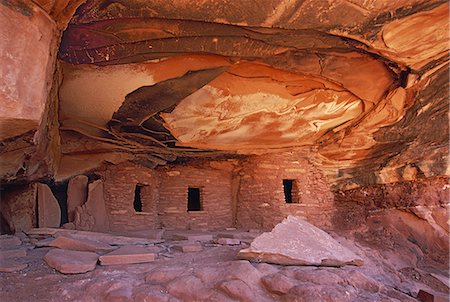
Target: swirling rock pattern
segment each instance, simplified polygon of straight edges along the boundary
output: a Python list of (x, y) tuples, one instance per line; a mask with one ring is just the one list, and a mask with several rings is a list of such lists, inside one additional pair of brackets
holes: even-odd
[[(179, 157), (262, 153), (280, 149), (310, 148), (313, 161), (323, 169), (337, 189), (447, 174), (448, 132), (448, 81), (443, 81), (448, 72), (448, 45), (449, 39), (448, 2), (439, 0), (366, 1), (344, 0), (335, 2), (321, 1), (268, 0), (264, 2), (203, 0), (188, 4), (184, 1), (153, 1), (90, 0), (83, 1), (36, 1), (37, 5), (54, 21), (57, 29), (64, 30), (58, 54), (64, 77), (60, 92), (59, 120), (61, 133), (62, 171), (69, 176), (71, 172), (64, 164), (87, 153), (86, 165), (92, 168), (105, 159), (112, 161), (133, 160), (151, 167)], [(221, 71), (201, 83), (192, 79), (193, 72), (203, 73), (214, 69)], [(137, 94), (149, 106), (143, 106), (134, 98)], [(78, 148), (74, 141), (83, 142)]]

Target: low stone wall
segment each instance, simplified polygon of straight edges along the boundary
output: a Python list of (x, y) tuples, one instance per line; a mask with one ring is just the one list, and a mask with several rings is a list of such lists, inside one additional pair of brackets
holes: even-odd
[[(109, 227), (113, 231), (136, 230), (158, 228), (159, 226), (157, 207), (158, 199), (158, 190), (159, 184), (157, 171), (129, 163), (125, 163), (116, 166), (112, 165), (108, 165), (106, 169), (100, 173), (104, 183), (104, 196), (107, 213), (109, 216)], [(135, 194), (136, 185), (141, 186), (141, 192), (140, 197), (142, 204), (142, 212), (136, 212), (133, 205)]]
[(12, 233), (21, 231), (25, 231), (37, 226), (36, 215), (36, 198), (37, 190), (35, 184), (30, 184), (11, 188), (7, 190), (0, 190), (0, 233)]
[[(308, 154), (289, 152), (287, 153), (269, 154), (251, 157), (243, 161), (241, 166), (237, 216), (237, 226), (245, 228), (257, 228), (270, 229), (284, 218), (290, 214), (302, 217), (318, 227), (327, 228), (331, 225), (333, 197), (326, 179), (319, 170), (306, 159)], [(286, 203), (283, 186), (283, 179), (292, 180), (293, 186), (292, 195), (293, 203)]]
[[(132, 164), (110, 165), (100, 173), (104, 182), (105, 203), (108, 212), (111, 230), (134, 230), (159, 227), (171, 229), (222, 229), (234, 226), (247, 229), (256, 228), (270, 229), (289, 214), (299, 216), (322, 228), (330, 228), (333, 214), (333, 195), (325, 178), (320, 171), (307, 160), (307, 154), (289, 152), (254, 156), (240, 161), (201, 161), (194, 163), (166, 166), (153, 170)], [(188, 189), (190, 188), (200, 189), (201, 211), (188, 211)], [(283, 178), (293, 181), (292, 197), (294, 203), (286, 203), (283, 186)], [(136, 185), (141, 185), (142, 212), (136, 212), (133, 207), (133, 203)]]
[(433, 213), (429, 218), (434, 218), (435, 222), (448, 232), (448, 210), (450, 207), (450, 185), (447, 177), (434, 177), (436, 178), (420, 179), (412, 181), (399, 182), (388, 184), (368, 186), (344, 191), (338, 191), (334, 193), (335, 207), (336, 211), (334, 215), (333, 222), (336, 229), (353, 229), (365, 224), (368, 217), (380, 211), (394, 209), (413, 213), (420, 217), (420, 215), (417, 211), (421, 208), (433, 209)]
[[(231, 171), (216, 169), (209, 167), (195, 167), (183, 165), (179, 166), (170, 167), (159, 170), (160, 183), (159, 198), (159, 216), (162, 226), (167, 228), (184, 229), (222, 229), (233, 225), (232, 217), (231, 194)], [(188, 197), (188, 187), (199, 188), (200, 190), (201, 211), (187, 211)]]

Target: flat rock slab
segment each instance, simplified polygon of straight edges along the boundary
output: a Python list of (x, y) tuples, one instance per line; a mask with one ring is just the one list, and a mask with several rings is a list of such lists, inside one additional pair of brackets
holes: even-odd
[(242, 232), (241, 232), (221, 232), (223, 233), (218, 233), (217, 237), (220, 238), (230, 238), (243, 240), (246, 239), (250, 239), (252, 240), (262, 233), (260, 231), (259, 235), (258, 233)]
[(230, 238), (218, 238), (217, 241), (218, 244), (225, 245), (240, 245), (241, 243), (242, 242), (238, 239)]
[(117, 235), (128, 237), (141, 238), (152, 239), (157, 240), (161, 240), (163, 235), (164, 235), (165, 230), (163, 229), (152, 229), (150, 230), (144, 230), (130, 231), (122, 233), (118, 233)]
[(173, 240), (180, 240), (193, 241), (208, 242), (213, 240), (213, 236), (210, 234), (190, 234), (176, 233), (172, 235)]
[(51, 237), (49, 238), (48, 238), (36, 241), (37, 242), (34, 242), (35, 247), (48, 247), (52, 246), (50, 244), (56, 239), (52, 237)]
[(72, 274), (83, 273), (91, 271), (95, 269), (99, 256), (95, 253), (91, 252), (75, 251), (59, 249), (52, 249), (43, 258), (46, 263), (51, 267), (62, 273), (67, 274)]
[(142, 263), (151, 262), (155, 260), (155, 254), (151, 252), (144, 247), (136, 246), (123, 246), (114, 251), (99, 257), (101, 265), (108, 265), (129, 264)]
[(0, 250), (0, 259), (6, 259), (17, 258), (26, 257), (27, 255), (27, 250), (24, 248), (15, 248), (17, 249)]
[(88, 240), (100, 242), (105, 243), (111, 245), (152, 245), (158, 243), (165, 242), (162, 240), (157, 240), (142, 238), (130, 237), (110, 235), (110, 234), (95, 232), (84, 231), (70, 230), (61, 230), (53, 235), (56, 237), (63, 236), (67, 236), (68, 233), (71, 238), (82, 240)]
[(0, 237), (0, 249), (12, 249), (16, 248), (21, 245), (22, 242), (21, 241), (19, 237), (7, 235), (3, 235), (1, 236)]
[(198, 252), (203, 250), (202, 245), (198, 243), (194, 243), (190, 242), (188, 243), (182, 243), (173, 245), (172, 248), (175, 250), (183, 252)]
[(288, 216), (270, 232), (264, 233), (256, 238), (251, 244), (249, 248), (241, 250), (238, 254), (238, 258), (254, 261), (271, 263), (285, 265), (303, 265), (326, 266), (333, 266), (338, 267), (346, 265), (362, 265), (363, 261), (355, 254), (340, 244), (328, 234), (322, 230), (303, 220), (294, 216)]
[(33, 236), (33, 235), (37, 236), (46, 235), (53, 235), (62, 230), (58, 228), (45, 227), (41, 227), (43, 228), (34, 228), (24, 231), (28, 236)]
[(8, 273), (20, 271), (26, 268), (27, 266), (27, 264), (19, 263), (13, 260), (1, 260), (0, 263), (0, 272), (6, 272)]
[(417, 297), (418, 300), (422, 302), (448, 302), (449, 300), (449, 296), (442, 293), (438, 293), (429, 291), (421, 290), (423, 289), (419, 290)]
[(66, 238), (68, 233), (72, 238), (84, 239), (106, 243), (112, 245), (150, 245), (165, 242), (161, 239), (151, 239), (134, 237), (118, 236), (105, 233), (97, 232), (74, 230), (55, 228), (51, 228), (47, 227), (45, 228), (36, 228), (26, 231), (26, 235), (50, 235), (55, 237), (62, 236), (66, 236)]
[(49, 246), (68, 250), (83, 251), (101, 252), (102, 251), (111, 251), (115, 249), (115, 248), (108, 244), (102, 242), (85, 239), (79, 239), (73, 238), (69, 235), (64, 236), (59, 236), (55, 239), (53, 241), (49, 242)]

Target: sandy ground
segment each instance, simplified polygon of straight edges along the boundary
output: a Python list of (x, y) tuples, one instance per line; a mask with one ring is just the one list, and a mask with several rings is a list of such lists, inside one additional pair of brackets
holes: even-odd
[[(448, 294), (448, 288), (444, 283), (448, 278), (448, 271), (442, 266), (421, 261), (421, 265), (407, 265), (416, 259), (409, 255), (395, 254), (395, 249), (388, 250), (382, 247), (376, 248), (362, 239), (356, 240), (352, 234), (333, 235), (339, 242), (352, 250), (364, 259), (365, 263), (362, 267), (350, 266), (340, 268), (285, 266), (262, 263), (253, 263), (237, 259), (237, 252), (248, 245), (231, 246), (203, 243), (203, 250), (199, 252), (182, 253), (169, 248), (174, 243), (167, 237), (170, 232), (165, 235), (165, 242), (157, 245), (161, 250), (154, 262), (139, 264), (104, 266), (98, 265), (94, 271), (82, 274), (66, 275), (58, 272), (48, 266), (42, 258), (49, 251), (49, 247), (35, 248), (30, 244), (22, 244), (30, 247), (27, 257), (18, 259), (17, 262), (27, 263), (28, 267), (19, 272), (11, 273), (0, 273), (0, 302), (21, 301), (192, 301), (416, 301), (415, 297), (420, 289)], [(404, 249), (398, 249), (402, 254)]]

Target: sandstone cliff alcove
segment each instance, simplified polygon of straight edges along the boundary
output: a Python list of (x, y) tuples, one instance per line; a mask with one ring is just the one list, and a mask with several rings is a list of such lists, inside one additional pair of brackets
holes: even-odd
[[(1, 233), (23, 234), (37, 227), (61, 227), (78, 231), (134, 234), (184, 231), (198, 239), (195, 232), (213, 232), (232, 247), (233, 232), (268, 231), (292, 214), (342, 239), (351, 247), (368, 247), (372, 267), (383, 266), (384, 278), (374, 291), (352, 293), (352, 299), (369, 300), (371, 294), (400, 300), (415, 297), (424, 283), (428, 290), (449, 291), (432, 278), (448, 277), (449, 177), (449, 4), (442, 0), (362, 1), (271, 0), (263, 1), (141, 1), (77, 0), (51, 1), (12, 0), (0, 3), (0, 59), (2, 68), (0, 82), (0, 151)], [(298, 273), (283, 271), (283, 276), (267, 277), (268, 271), (245, 268), (258, 280), (247, 284), (217, 283), (209, 295), (184, 298), (193, 301), (216, 297), (251, 301), (280, 300), (320, 292), (292, 286), (285, 293), (274, 280), (299, 280)], [(182, 244), (174, 243), (162, 247), (159, 256), (177, 250), (209, 251), (206, 243)], [(420, 285), (401, 285), (396, 278), (411, 280), (415, 273), (421, 275)], [(184, 282), (203, 285), (202, 272)], [(165, 289), (178, 298), (174, 285), (164, 278)], [(241, 294), (250, 283), (256, 294)], [(401, 277), (386, 277), (392, 270), (401, 272)], [(373, 255), (378, 252), (391, 262), (385, 263)], [(258, 287), (264, 271), (264, 289)], [(101, 259), (106, 264), (118, 255)], [(127, 247), (117, 255), (131, 253)], [(433, 277), (432, 269), (442, 275)]]

